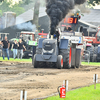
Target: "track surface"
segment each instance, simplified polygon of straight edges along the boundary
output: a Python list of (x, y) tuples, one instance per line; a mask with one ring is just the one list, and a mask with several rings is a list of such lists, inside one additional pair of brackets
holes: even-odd
[[(63, 84), (63, 80), (69, 80), (69, 90), (80, 87), (85, 86), (92, 84), (93, 84), (93, 74), (97, 73), (99, 77), (100, 75), (100, 68), (98, 65), (97, 67), (91, 66), (80, 66), (80, 68), (78, 69), (63, 69), (45, 68), (39, 68), (35, 69), (33, 68), (31, 63), (25, 63), (27, 64), (20, 63), (0, 62), (0, 100), (19, 100), (20, 98), (20, 91), (24, 89), (27, 91), (27, 100), (30, 100), (36, 98), (43, 97), (49, 95), (50, 95), (57, 92), (57, 87)], [(100, 77), (98, 80), (100, 81)]]

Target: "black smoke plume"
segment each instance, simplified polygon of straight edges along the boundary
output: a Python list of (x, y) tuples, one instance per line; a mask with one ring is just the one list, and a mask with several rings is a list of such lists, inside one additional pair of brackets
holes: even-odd
[(57, 25), (60, 24), (58, 23), (64, 19), (62, 18), (66, 18), (65, 17), (71, 9), (73, 9), (75, 5), (79, 4), (83, 4), (86, 0), (46, 0), (47, 3), (46, 8), (47, 8), (46, 11), (48, 15), (50, 18), (51, 23), (50, 26), (50, 34), (53, 35), (55, 33)]

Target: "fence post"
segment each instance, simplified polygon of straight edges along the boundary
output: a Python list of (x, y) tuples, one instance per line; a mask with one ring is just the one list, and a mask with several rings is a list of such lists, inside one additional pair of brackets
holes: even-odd
[(94, 85), (94, 89), (96, 89), (96, 73), (95, 75), (95, 80)]
[(66, 79), (65, 81), (65, 94), (66, 92)]
[(98, 74), (94, 74), (93, 79), (94, 85), (94, 89), (96, 89), (96, 84), (98, 81)]
[(66, 82), (66, 87), (67, 85), (66, 90), (67, 92), (68, 90), (68, 79)]
[(20, 99), (21, 100), (27, 100), (27, 93), (24, 88), (22, 92), (21, 90)]
[(65, 87), (66, 91), (64, 92), (68, 91), (68, 80), (64, 80), (66, 81), (63, 81), (63, 85), (65, 85)]

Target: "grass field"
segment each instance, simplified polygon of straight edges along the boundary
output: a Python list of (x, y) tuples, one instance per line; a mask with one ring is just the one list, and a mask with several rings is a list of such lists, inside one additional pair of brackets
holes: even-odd
[[(17, 59), (10, 58), (10, 60), (7, 59), (7, 57), (5, 57), (5, 60), (2, 59), (4, 58), (0, 57), (0, 61), (7, 61), (18, 62), (32, 62), (32, 61), (31, 57), (30, 59), (24, 59), (20, 60), (22, 59), (18, 59), (16, 58)], [(100, 61), (99, 63), (97, 62), (91, 62), (88, 64), (88, 62), (83, 62), (80, 64), (84, 65), (88, 65), (89, 67), (89, 65), (92, 66), (90, 65), (95, 66), (100, 66)]]
[(70, 91), (66, 93), (66, 97), (67, 98), (63, 99), (58, 96), (57, 96), (50, 97), (44, 100), (100, 100), (100, 84), (97, 84), (97, 88), (95, 89), (94, 90), (94, 85), (89, 86), (91, 87), (86, 87), (78, 89), (71, 91)]
[(96, 66), (100, 66), (100, 62), (91, 62), (88, 64), (88, 62), (83, 62), (80, 64), (84, 65), (89, 65)]
[(30, 59), (24, 59), (20, 60), (22, 59), (18, 59), (16, 58), (17, 59), (10, 58), (10, 60), (8, 60), (5, 56), (5, 60), (2, 59), (4, 58), (0, 57), (0, 61), (7, 61), (18, 62), (32, 62), (32, 61), (31, 57)]

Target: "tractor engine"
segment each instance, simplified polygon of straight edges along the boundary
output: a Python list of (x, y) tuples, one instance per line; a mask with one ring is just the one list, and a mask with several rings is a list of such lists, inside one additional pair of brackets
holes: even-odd
[(42, 51), (44, 56), (45, 55), (52, 55), (57, 53), (59, 53), (54, 51), (58, 51), (57, 48), (57, 40), (52, 39), (54, 40), (49, 39), (45, 39), (43, 42), (42, 46), (43, 45)]

